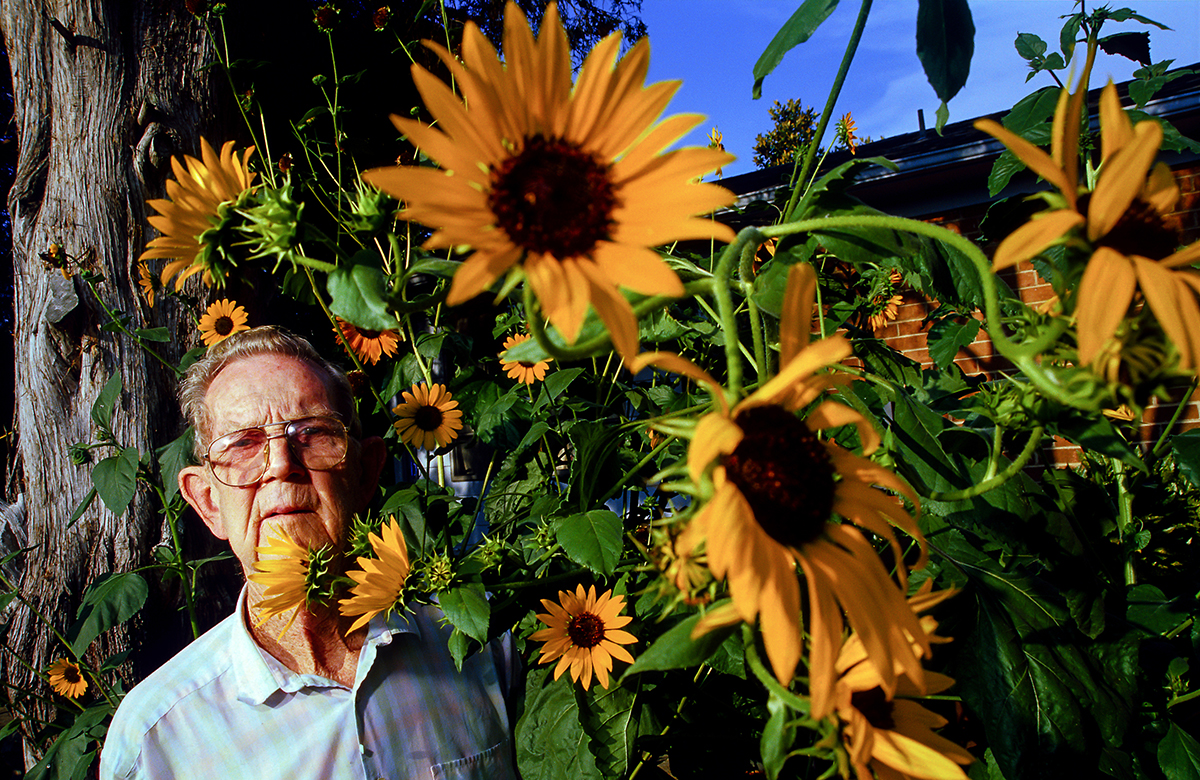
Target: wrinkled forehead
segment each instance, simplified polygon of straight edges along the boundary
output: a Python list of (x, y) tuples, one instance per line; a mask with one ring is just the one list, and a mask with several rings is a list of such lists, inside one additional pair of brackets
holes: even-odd
[(342, 417), (336, 408), (333, 380), (319, 367), (299, 358), (271, 354), (250, 356), (238, 359), (223, 367), (213, 379), (204, 398), (212, 433), (216, 434), (280, 421), (320, 415)]

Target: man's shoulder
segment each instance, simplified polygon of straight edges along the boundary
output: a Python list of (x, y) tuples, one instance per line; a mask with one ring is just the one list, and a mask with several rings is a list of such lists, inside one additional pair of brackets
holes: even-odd
[(115, 764), (136, 761), (143, 740), (149, 732), (175, 709), (190, 700), (204, 702), (209, 698), (204, 692), (220, 682), (234, 668), (230, 650), (231, 640), (240, 617), (235, 613), (195, 640), (138, 684), (123, 698), (113, 718), (105, 743), (104, 755), (109, 771), (120, 770)]

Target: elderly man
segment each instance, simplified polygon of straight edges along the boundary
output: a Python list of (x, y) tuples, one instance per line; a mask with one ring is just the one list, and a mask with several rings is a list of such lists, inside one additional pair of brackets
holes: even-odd
[[(506, 695), (516, 661), (510, 645), (497, 643), (465, 661), (459, 673), (446, 649), (447, 629), (439, 624), (437, 610), (418, 609), (415, 615), (374, 618), (368, 625), (347, 635), (348, 621), (332, 609), (303, 611), (288, 629), (283, 615), (259, 625), (247, 609), (262, 597), (261, 587), (249, 582), (241, 592), (235, 612), (130, 691), (118, 709), (102, 751), (101, 778), (366, 778), (515, 778)], [(279, 328), (265, 327), (239, 333), (216, 346), (189, 370), (180, 392), (183, 409), (197, 433), (200, 465), (183, 469), (179, 478), (181, 493), (216, 537), (228, 540), (245, 573), (253, 573), (257, 546), (265, 546), (276, 528), (303, 545), (343, 544), (351, 516), (367, 507), (387, 455), (381, 438), (362, 438), (346, 378), (304, 340)], [(233, 465), (219, 454), (232, 441), (252, 444), (258, 456)], [(316, 426), (325, 429), (333, 444), (318, 451), (297, 444), (297, 437)]]

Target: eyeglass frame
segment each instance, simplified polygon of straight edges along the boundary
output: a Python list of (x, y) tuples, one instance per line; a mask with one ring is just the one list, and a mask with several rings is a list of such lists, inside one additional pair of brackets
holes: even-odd
[[(203, 458), (215, 479), (227, 486), (236, 488), (249, 487), (261, 481), (270, 467), (270, 442), (275, 439), (284, 438), (289, 451), (306, 470), (322, 472), (333, 470), (344, 463), (349, 453), (352, 436), (346, 424), (338, 416), (317, 414), (256, 426), (251, 426), (235, 430), (212, 439), (207, 446)], [(262, 446), (262, 468), (259, 474), (254, 480), (239, 484), (228, 483), (218, 475), (211, 454), (212, 447), (219, 441), (249, 431), (261, 431), (266, 437)], [(342, 456), (335, 464), (322, 468), (315, 468), (307, 465), (291, 437), (287, 434), (288, 426), (309, 420), (320, 420), (336, 423), (341, 429), (346, 445)], [(280, 431), (272, 435), (268, 432), (268, 428), (276, 428)]]

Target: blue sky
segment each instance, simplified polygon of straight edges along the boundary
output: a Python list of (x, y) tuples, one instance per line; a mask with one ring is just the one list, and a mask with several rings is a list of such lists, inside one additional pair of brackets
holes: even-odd
[[(751, 100), (752, 68), (768, 42), (799, 5), (799, 0), (643, 0), (642, 13), (652, 43), (649, 81), (684, 80), (667, 113), (699, 113), (708, 118), (684, 140), (687, 145), (704, 144), (710, 127), (719, 126), (727, 149), (739, 159), (725, 170), (725, 176), (753, 171), (752, 148), (756, 135), (771, 128), (768, 109), (774, 101), (795, 98), (820, 110), (824, 105), (861, 3), (843, 0), (810, 40), (788, 53), (779, 67), (765, 79), (761, 100)], [(926, 80), (915, 52), (916, 0), (876, 0), (834, 117), (851, 110), (861, 136), (888, 137), (918, 130), (917, 111), (923, 108), (927, 125), (932, 128), (939, 102)], [(1062, 16), (1074, 10), (1073, 0), (971, 0), (970, 5), (976, 28), (975, 52), (966, 86), (949, 104), (951, 123), (1005, 109), (1036, 88), (1053, 84), (1044, 73), (1025, 83), (1027, 68), (1012, 46), (1018, 32), (1036, 33), (1056, 51)], [(1106, 24), (1102, 33), (1150, 30), (1152, 60), (1175, 59), (1174, 68), (1200, 62), (1200, 2), (1193, 0), (1109, 0), (1113, 8), (1127, 7), (1174, 29), (1167, 32), (1132, 22)], [(1102, 85), (1108, 76), (1119, 82), (1130, 78), (1138, 65), (1125, 59), (1101, 54), (1092, 77), (1092, 87)]]

